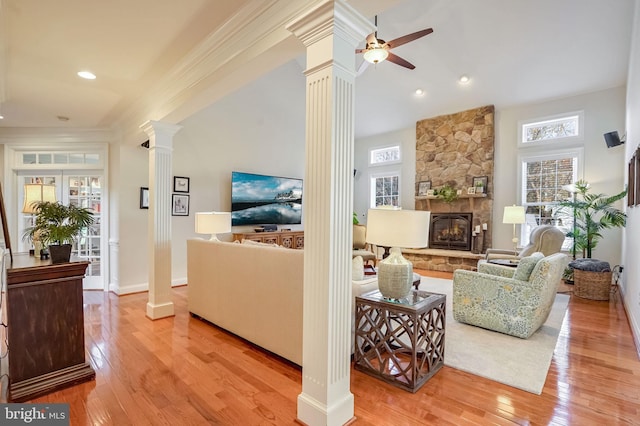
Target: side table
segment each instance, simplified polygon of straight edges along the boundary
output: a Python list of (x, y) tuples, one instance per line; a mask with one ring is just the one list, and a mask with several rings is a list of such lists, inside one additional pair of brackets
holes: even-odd
[(356, 320), (354, 368), (364, 372), (410, 392), (415, 392), (444, 365), (445, 333), (445, 295), (415, 290), (406, 298), (398, 302), (387, 301), (378, 290), (356, 297)]

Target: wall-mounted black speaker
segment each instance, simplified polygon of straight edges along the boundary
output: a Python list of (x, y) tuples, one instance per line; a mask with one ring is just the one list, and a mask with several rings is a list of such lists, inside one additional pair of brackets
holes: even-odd
[(624, 142), (625, 141), (620, 139), (617, 131), (612, 131), (614, 132), (605, 133), (604, 136), (606, 143), (608, 148), (614, 147), (624, 143)]

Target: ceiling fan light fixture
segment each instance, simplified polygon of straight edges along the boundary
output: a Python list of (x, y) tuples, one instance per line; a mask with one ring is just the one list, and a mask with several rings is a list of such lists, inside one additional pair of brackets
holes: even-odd
[(371, 63), (376, 64), (383, 61), (387, 58), (389, 54), (387, 50), (381, 47), (377, 48), (373, 48), (366, 51), (363, 56), (366, 61)]

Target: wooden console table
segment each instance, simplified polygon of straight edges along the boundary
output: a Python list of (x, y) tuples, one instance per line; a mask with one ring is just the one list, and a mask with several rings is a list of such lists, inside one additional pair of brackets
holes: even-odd
[(276, 231), (274, 232), (261, 232), (239, 233), (233, 233), (233, 240), (243, 241), (243, 239), (270, 244), (275, 244), (289, 248), (296, 249), (304, 249), (304, 231)]
[(68, 386), (95, 379), (95, 372), (85, 360), (85, 352), (82, 281), (89, 262), (81, 261), (53, 265), (46, 261), (20, 254), (6, 269), (9, 388), (8, 401), (13, 402), (26, 401)]

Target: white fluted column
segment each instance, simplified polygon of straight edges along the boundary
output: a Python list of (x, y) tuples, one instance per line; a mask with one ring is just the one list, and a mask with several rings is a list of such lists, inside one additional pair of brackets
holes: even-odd
[(306, 164), (304, 186), (304, 217), (305, 237), (304, 272), (303, 364), (302, 392), (298, 398), (297, 416), (299, 421), (308, 425), (341, 425), (353, 420), (354, 402), (350, 387), (351, 305), (351, 260), (353, 184), (355, 48), (373, 29), (373, 25), (344, 2), (331, 0), (323, 2), (287, 26), (307, 46)]
[(171, 287), (171, 186), (173, 137), (182, 127), (177, 125), (155, 121), (148, 121), (140, 127), (149, 137), (149, 223), (148, 227), (149, 285), (149, 297), (146, 311), (149, 318), (153, 320), (174, 315), (174, 306), (170, 295)]

